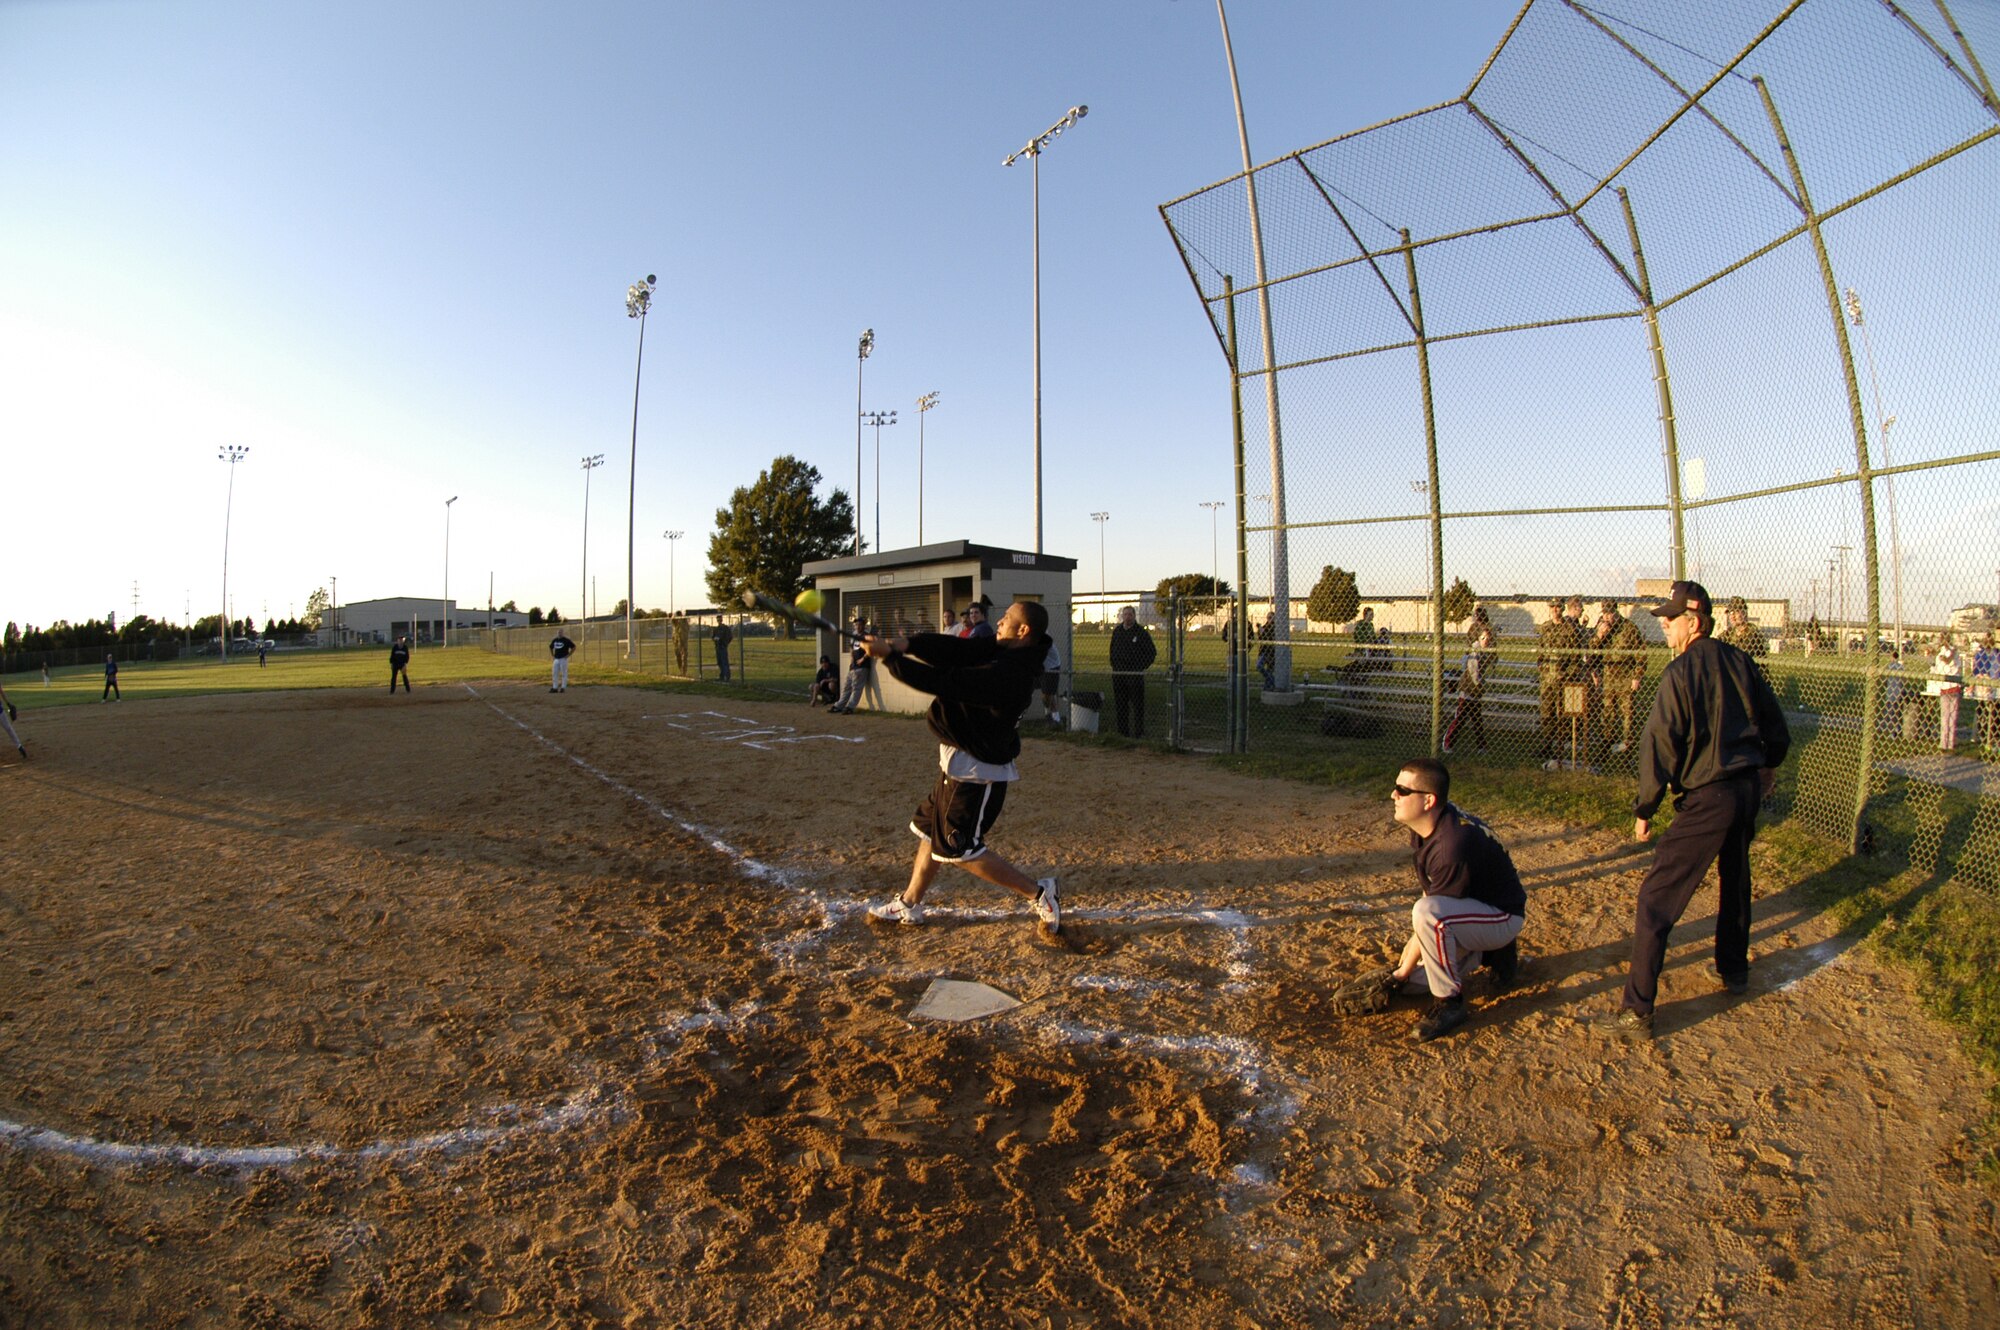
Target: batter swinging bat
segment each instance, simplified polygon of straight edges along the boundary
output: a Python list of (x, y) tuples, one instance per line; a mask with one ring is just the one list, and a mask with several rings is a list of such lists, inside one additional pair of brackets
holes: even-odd
[(819, 614), (810, 613), (793, 604), (747, 588), (741, 594), (741, 599), (746, 608), (762, 610), (819, 630), (832, 632), (857, 643), (865, 640), (862, 636), (832, 623)]

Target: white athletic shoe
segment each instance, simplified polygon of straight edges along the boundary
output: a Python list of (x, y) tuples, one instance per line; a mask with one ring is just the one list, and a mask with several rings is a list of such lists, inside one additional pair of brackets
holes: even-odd
[(923, 907), (919, 904), (911, 905), (898, 895), (885, 902), (870, 906), (867, 911), (870, 918), (878, 921), (903, 925), (919, 925), (923, 918)]
[(1054, 932), (1060, 930), (1061, 910), (1058, 879), (1053, 876), (1037, 880), (1040, 890), (1031, 905), (1038, 920)]

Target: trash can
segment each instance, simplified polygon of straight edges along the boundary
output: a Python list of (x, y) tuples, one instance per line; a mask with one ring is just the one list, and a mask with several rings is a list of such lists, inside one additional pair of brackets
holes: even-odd
[(1099, 718), (1103, 705), (1102, 693), (1094, 691), (1075, 691), (1070, 696), (1070, 729), (1076, 732), (1097, 733), (1099, 728)]

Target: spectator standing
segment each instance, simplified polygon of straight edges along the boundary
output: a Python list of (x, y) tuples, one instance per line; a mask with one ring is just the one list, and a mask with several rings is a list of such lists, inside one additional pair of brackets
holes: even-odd
[(1939, 635), (1937, 650), (1931, 664), (1927, 691), (1938, 699), (1940, 750), (1949, 754), (1956, 749), (1959, 708), (1962, 691), (1962, 664), (1950, 632)]
[(1144, 738), (1146, 699), (1144, 674), (1156, 660), (1157, 648), (1149, 632), (1137, 623), (1135, 606), (1121, 608), (1119, 621), (1112, 631), (1109, 652), (1112, 670), (1117, 729), (1122, 736)]
[(1643, 633), (1631, 620), (1619, 614), (1616, 600), (1606, 599), (1601, 604), (1597, 634), (1599, 674), (1603, 700), (1600, 715), (1605, 740), (1610, 740), (1614, 715), (1617, 720), (1619, 732), (1617, 742), (1609, 744), (1610, 751), (1619, 755), (1630, 751), (1633, 740), (1633, 725), (1636, 700), (1644, 678), (1646, 666), (1646, 642)]
[(2000, 735), (1996, 735), (1996, 711), (2000, 711), (2000, 649), (1996, 649), (1995, 633), (1988, 631), (1983, 637), (1981, 646), (1974, 652), (1971, 663), (1974, 680), (1972, 692), (1976, 705), (1975, 723), (1979, 740), (1989, 755), (2000, 748)]
[(1548, 601), (1548, 617), (1537, 629), (1538, 645), (1536, 660), (1538, 676), (1541, 746), (1538, 756), (1546, 761), (1557, 761), (1561, 752), (1561, 713), (1562, 689), (1568, 662), (1576, 644), (1560, 598)]
[(1485, 607), (1478, 606), (1468, 633), (1466, 651), (1461, 664), (1458, 707), (1443, 739), (1443, 753), (1451, 754), (1462, 733), (1469, 733), (1478, 751), (1485, 751), (1487, 744), (1483, 715), (1483, 697), (1489, 670), (1496, 656), (1494, 649), (1494, 630)]
[(1264, 690), (1269, 691), (1275, 688), (1275, 665), (1276, 653), (1274, 644), (1275, 638), (1275, 612), (1267, 612), (1266, 618), (1257, 630), (1256, 636), (1260, 644), (1256, 661), (1256, 667), (1262, 677)]
[(1750, 622), (1746, 600), (1740, 595), (1731, 598), (1727, 605), (1728, 628), (1721, 636), (1721, 640), (1743, 651), (1754, 658), (1766, 656), (1768, 652), (1768, 645), (1763, 633)]
[(410, 690), (410, 684), (406, 666), (410, 658), (410, 650), (406, 636), (399, 636), (392, 646), (389, 656), (391, 668), (391, 681), (388, 690), (393, 694), (396, 690), (396, 686), (399, 675), (406, 695)]
[(712, 638), (720, 681), (729, 682), (731, 677), (730, 647), (735, 635), (725, 619), (719, 618), (712, 632)]
[(1063, 722), (1058, 709), (1058, 695), (1060, 683), (1061, 657), (1052, 637), (1044, 660), (1040, 688), (1048, 723), (1053, 727), (1060, 728)]

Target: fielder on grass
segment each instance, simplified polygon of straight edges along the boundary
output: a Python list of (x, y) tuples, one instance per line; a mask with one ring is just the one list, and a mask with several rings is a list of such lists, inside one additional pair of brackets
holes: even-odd
[(1017, 726), (1033, 695), (1050, 642), (1047, 611), (1038, 603), (1018, 602), (1008, 608), (992, 636), (962, 639), (933, 633), (867, 639), (867, 649), (899, 682), (935, 697), (927, 713), (929, 726), (940, 742), (940, 777), (909, 825), (919, 842), (907, 887), (901, 895), (869, 908), (869, 915), (879, 921), (913, 925), (923, 920), (922, 898), (944, 863), (958, 864), (982, 880), (1008, 889), (1029, 902), (1037, 919), (1052, 931), (1060, 928), (1060, 904), (1057, 878), (1031, 879), (987, 846), (984, 839), (999, 816), (1010, 784), (1019, 778), (1015, 762), (1022, 747)]

